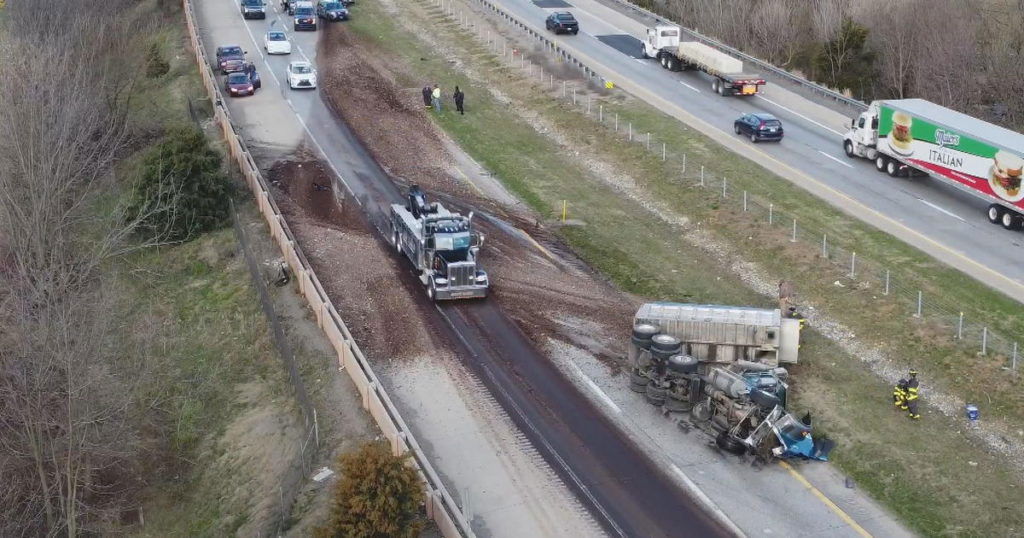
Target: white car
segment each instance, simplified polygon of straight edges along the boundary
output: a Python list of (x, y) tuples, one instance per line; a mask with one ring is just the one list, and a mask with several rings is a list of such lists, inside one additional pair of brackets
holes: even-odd
[(290, 89), (306, 89), (316, 88), (317, 84), (317, 74), (311, 63), (307, 61), (294, 61), (289, 63), (287, 70), (287, 78)]
[(268, 54), (291, 54), (291, 44), (284, 32), (280, 30), (270, 30), (265, 37), (265, 49)]

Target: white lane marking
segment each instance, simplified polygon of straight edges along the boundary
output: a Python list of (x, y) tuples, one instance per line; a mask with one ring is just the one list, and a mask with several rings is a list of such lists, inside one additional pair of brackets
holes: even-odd
[(818, 153), (842, 165), (852, 169), (853, 167), (852, 165), (822, 151), (818, 150)]
[(363, 204), (360, 199), (354, 195), (354, 191), (346, 181), (343, 176), (328, 157), (323, 148), (311, 132), (299, 113), (295, 108), (290, 99), (287, 99), (288, 104), (293, 111), (297, 119), (302, 126), (308, 137), (316, 147), (323, 161), (326, 162), (331, 169), (349, 192), (353, 194), (352, 197), (361, 208)]
[(595, 392), (603, 402), (617, 413), (621, 414), (621, 410), (609, 396), (593, 381), (587, 376), (583, 372), (576, 363), (571, 362), (569, 363), (576, 372), (586, 383), (593, 392)]
[(653, 65), (652, 63), (645, 59), (639, 58), (633, 58), (634, 60), (635, 61), (645, 65)]
[(839, 136), (843, 136), (843, 133), (837, 131), (803, 115), (794, 111), (791, 109), (773, 101), (759, 94), (758, 93), (757, 97), (769, 103), (801, 118), (807, 121)]
[[(354, 191), (331, 161), (321, 145), (313, 135), (298, 111), (290, 99), (286, 98), (286, 102), (292, 110), (308, 137), (316, 147), (323, 161), (327, 163), (328, 165), (350, 193), (353, 193), (352, 197), (361, 208), (362, 204), (359, 198), (355, 196)], [(254, 35), (243, 17), (239, 14), (243, 21), (243, 25), (264, 61), (264, 64), (271, 73), (272, 78), (279, 87), (282, 85), (277, 76), (270, 68), (269, 64), (267, 64)]]
[(918, 198), (919, 201), (928, 206), (938, 211), (955, 218), (963, 222), (966, 222), (966, 220), (958, 215), (926, 200)]
[(718, 505), (711, 500), (704, 491), (691, 480), (674, 462), (669, 465), (673, 471), (684, 483), (687, 490), (696, 497), (706, 507), (717, 514), (720, 520), (725, 522), (740, 536), (745, 536), (728, 516), (720, 509)]
[(682, 81), (678, 81), (679, 83), (680, 84), (698, 93), (700, 93), (699, 89), (689, 84)]

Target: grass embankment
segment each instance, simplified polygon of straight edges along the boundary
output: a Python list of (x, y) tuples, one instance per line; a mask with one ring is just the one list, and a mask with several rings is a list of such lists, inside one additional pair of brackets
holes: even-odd
[[(151, 370), (145, 375), (145, 407), (139, 409), (144, 459), (141, 465), (145, 485), (139, 495), (144, 523), (129, 530), (142, 536), (225, 536), (273, 517), (255, 510), (258, 503), (278, 499), (278, 489), (254, 482), (253, 477), (269, 474), (276, 477), (292, 460), (259, 465), (262, 452), (246, 447), (277, 443), (298, 419), (286, 376), (271, 345), (268, 327), (243, 258), (238, 253), (233, 231), (227, 222), (226, 227), (183, 244), (143, 250), (119, 261), (109, 272), (120, 291), (116, 313), (127, 336), (146, 351)], [(165, 130), (192, 123), (190, 101), (198, 115), (207, 118), (211, 109), (188, 47), (179, 4), (163, 8), (151, 3), (138, 6), (159, 14), (162, 21), (157, 31), (139, 36), (138, 46), (155, 46), (166, 68), (140, 73), (134, 84), (131, 105), (132, 153), (116, 167), (121, 187), (114, 197), (130, 192), (129, 183), (138, 177), (143, 155)]]
[(147, 495), (145, 527), (139, 529), (144, 535), (181, 536), (210, 536), (232, 534), (247, 520), (248, 508), (234, 504), (232, 488), (237, 486), (237, 477), (229, 476), (231, 466), (214, 464), (224, 456), (224, 446), (218, 442), (233, 419), (264, 404), (239, 396), (242, 391), (258, 391), (268, 400), (284, 399), (284, 409), (291, 409), (285, 388), (289, 387), (270, 344), (267, 325), (242, 258), (235, 253), (236, 241), (231, 228), (214, 232), (184, 245), (145, 252), (131, 259), (132, 271), (122, 274), (123, 311), (127, 326), (136, 334), (145, 334), (157, 354), (154, 361), (160, 365), (154, 374), (151, 392), (160, 397), (159, 411), (154, 411), (170, 434), (163, 446), (155, 450), (169, 460), (160, 463)]
[[(541, 213), (552, 218), (560, 213), (562, 200), (570, 200), (570, 216), (583, 224), (561, 228), (560, 233), (586, 260), (627, 291), (656, 299), (770, 306), (771, 300), (750, 290), (726, 268), (718, 266), (661, 220), (596, 179), (580, 162), (522, 119), (525, 114), (539, 113), (576, 144), (591, 149), (640, 180), (647, 191), (711, 231), (774, 274), (796, 281), (800, 293), (821, 305), (875, 343), (946, 380), (958, 379), (969, 369), (978, 385), (962, 389), (967, 395), (984, 387), (994, 399), (988, 413), (1020, 417), (1022, 404), (1010, 383), (967, 366), (982, 364), (997, 371), (994, 360), (964, 355), (896, 312), (901, 306), (873, 299), (874, 294), (833, 287), (834, 270), (799, 245), (789, 245), (784, 232), (761, 231), (757, 226), (720, 226), (719, 218), (740, 219), (744, 216), (720, 210), (715, 195), (661, 178), (679, 177), (679, 173), (636, 145), (629, 145), (528, 82), (443, 17), (433, 6), (400, 2), (404, 18), (424, 27), (484, 80), (471, 80), (444, 57), (422, 53), (430, 49), (377, 4), (363, 4), (349, 27), (376, 50), (390, 56), (389, 65), (401, 63), (408, 69), (398, 83), (418, 88), (424, 80), (439, 81), (449, 88), (457, 84), (467, 90), (467, 116), (446, 112), (436, 120), (444, 130), (515, 193)], [(1023, 486), (1016, 476), (958, 432), (957, 422), (929, 415), (913, 424), (890, 408), (888, 385), (865, 371), (861, 362), (811, 330), (802, 351), (803, 364), (796, 369), (796, 406), (815, 410), (819, 426), (841, 442), (834, 458), (838, 465), (915, 529), (926, 534), (1009, 535), (1024, 524), (1024, 516), (1012, 507), (1012, 492)], [(787, 210), (815, 226), (858, 243), (857, 253), (912, 267), (935, 282), (962, 285), (965, 304), (979, 304), (991, 297), (989, 308), (1009, 314), (1018, 310), (961, 276), (937, 266), (917, 252), (828, 209), (801, 192), (636, 101), (619, 96), (620, 120), (633, 121), (634, 128), (672, 134), (671, 143), (686, 150), (691, 166), (702, 164), (749, 192), (780, 191)], [(499, 87), (512, 104), (499, 103), (488, 94), (487, 86)]]

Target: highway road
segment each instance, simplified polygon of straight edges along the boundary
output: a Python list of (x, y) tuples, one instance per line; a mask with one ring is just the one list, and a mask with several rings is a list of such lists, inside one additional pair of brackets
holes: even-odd
[(766, 95), (753, 98), (721, 97), (711, 91), (711, 77), (699, 72), (668, 72), (653, 60), (640, 60), (640, 38), (645, 35), (645, 26), (634, 13), (593, 0), (491, 0), (493, 4), (542, 31), (546, 15), (553, 11), (570, 10), (580, 22), (580, 35), (551, 36), (566, 50), (583, 59), (593, 60), (590, 66), (619, 85), (672, 115), (680, 109), (702, 124), (692, 126), (712, 134), (737, 138), (732, 131), (732, 122), (744, 112), (769, 112), (783, 120), (787, 135), (782, 143), (753, 145), (744, 140), (728, 144), (733, 150), (738, 142), (750, 146), (738, 150), (772, 170), (796, 182), (840, 208), (908, 242), (977, 279), (1024, 302), (1024, 232), (1010, 231), (989, 223), (985, 215), (987, 203), (930, 178), (895, 179), (876, 171), (871, 161), (846, 158), (842, 148), (842, 135), (848, 123), (837, 121), (837, 114), (817, 115), (803, 111), (803, 107), (787, 106), (772, 97), (777, 90), (769, 84)]
[[(861, 494), (845, 488), (841, 480), (813, 481), (831, 497), (781, 468), (753, 469), (708, 447), (699, 437), (670, 437), (671, 449), (644, 447), (616, 422), (625, 418), (608, 415), (572, 381), (522, 333), (503, 311), (494, 298), (482, 302), (440, 304), (427, 322), (454, 346), (462, 361), (482, 382), (511, 419), (611, 536), (719, 536), (737, 532), (732, 524), (709, 516), (681, 485), (704, 488), (703, 502), (715, 503), (744, 533), (801, 536), (901, 536), (906, 535), (890, 517)], [(303, 144), (312, 146), (336, 176), (342, 190), (359, 202), (371, 222), (379, 222), (388, 204), (402, 199), (400, 192), (344, 123), (330, 110), (317, 91), (291, 91), (283, 81), (287, 62), (300, 57), (316, 62), (316, 44), (321, 32), (293, 33), (274, 8), (267, 20), (242, 21), (235, 0), (194, 0), (207, 55), (212, 58), (216, 45), (241, 44), (263, 77), (263, 89), (254, 96), (226, 100), (236, 127), (262, 169), (293, 154)], [(294, 42), (293, 55), (269, 57), (261, 53), (262, 35), (272, 25), (285, 29)], [(401, 281), (426, 299), (411, 269)], [(446, 466), (459, 463), (439, 454), (438, 469), (444, 475)], [(487, 530), (487, 520), (473, 524)], [(467, 485), (454, 484), (453, 492)], [(359, 5), (352, 10), (358, 18)]]
[[(675, 483), (668, 471), (659, 467), (580, 392), (529, 340), (494, 300), (437, 304), (437, 326), (446, 331), (470, 370), (476, 374), (524, 434), (612, 536), (728, 536), (723, 525), (711, 517)], [(208, 54), (212, 59), (217, 44), (241, 44), (262, 75), (264, 88), (253, 97), (229, 99), (227, 103), (248, 144), (265, 167), (306, 140), (314, 145), (363, 208), (371, 222), (382, 222), (390, 203), (401, 202), (404, 196), (357, 140), (351, 131), (331, 112), (317, 91), (289, 91), (283, 75), (288, 61), (303, 56), (315, 62), (317, 33), (294, 33), (277, 14), (277, 4), (267, 20), (243, 21), (234, 0), (203, 0), (195, 3)], [(270, 57), (261, 54), (262, 36), (272, 23), (287, 30), (296, 46), (292, 56)], [(410, 269), (404, 283), (423, 293)], [(258, 147), (270, 147), (262, 157)]]

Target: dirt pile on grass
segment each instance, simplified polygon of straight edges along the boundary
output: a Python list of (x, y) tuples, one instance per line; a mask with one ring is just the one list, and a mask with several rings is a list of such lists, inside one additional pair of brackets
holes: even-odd
[(444, 148), (443, 137), (425, 114), (421, 91), (424, 85), (433, 85), (435, 81), (424, 81), (417, 87), (402, 88), (397, 82), (396, 75), (380, 66), (374, 55), (368, 51), (341, 25), (328, 25), (326, 39), (321, 39), (318, 57), (321, 64), (322, 81), (321, 90), (329, 107), (350, 126), (380, 165), (391, 175), (408, 184), (418, 183), (432, 189), (441, 187), (461, 195), (469, 195), (452, 175), (453, 161)]
[(332, 179), (321, 164), (304, 154), (296, 160), (278, 162), (269, 172), (269, 179), (279, 191), (275, 197), (291, 229), (325, 289), (355, 338), (365, 352), (381, 358), (409, 357), (428, 352), (436, 347), (429, 332), (423, 326), (420, 308), (409, 290), (395, 275), (407, 269), (398, 266), (399, 259), (386, 250), (362, 217), (360, 207), (350, 200), (336, 200), (333, 189), (319, 190), (316, 186), (331, 186)]

